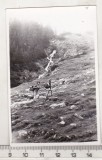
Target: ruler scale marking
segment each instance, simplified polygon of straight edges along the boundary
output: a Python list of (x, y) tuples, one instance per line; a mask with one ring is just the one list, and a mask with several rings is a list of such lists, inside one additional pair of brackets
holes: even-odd
[(75, 158), (101, 158), (102, 156), (102, 146), (95, 145), (91, 146), (87, 146), (89, 145), (85, 146), (0, 146), (0, 158), (8, 158), (9, 155), (9, 159), (12, 158), (20, 158), (24, 159), (24, 157), (27, 158), (57, 158)]

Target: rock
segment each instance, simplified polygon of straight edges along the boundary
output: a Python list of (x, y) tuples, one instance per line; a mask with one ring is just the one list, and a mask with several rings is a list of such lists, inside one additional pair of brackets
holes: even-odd
[(29, 124), (31, 122), (28, 120), (23, 120), (24, 125), (25, 124)]
[(11, 121), (12, 125), (13, 126), (20, 122), (20, 120), (18, 119), (13, 120)]
[(63, 120), (65, 118), (61, 116), (60, 119)]
[(75, 127), (77, 126), (76, 123), (71, 123), (70, 126)]
[(47, 96), (40, 95), (39, 99), (40, 98), (41, 99), (45, 99), (46, 97)]
[(58, 100), (58, 97), (49, 97), (49, 100), (56, 101)]
[(79, 108), (75, 105), (71, 105), (70, 107), (71, 111), (72, 109), (76, 109)]
[(55, 104), (53, 104), (49, 106), (53, 109), (59, 106), (60, 105), (53, 103)]
[(29, 108), (29, 106), (25, 105), (23, 105), (23, 108)]
[(65, 107), (66, 106), (65, 102), (61, 102), (63, 103), (59, 103), (60, 107)]
[(79, 115), (76, 113), (73, 115), (78, 118), (83, 120), (84, 118), (80, 115)]
[(68, 135), (65, 136), (70, 140), (72, 138)]
[(28, 136), (27, 135), (27, 131), (25, 130), (22, 130), (18, 131), (18, 134), (20, 138)]
[(28, 140), (29, 139), (32, 137), (28, 136)]
[(70, 136), (61, 136), (57, 138), (60, 142), (66, 142), (71, 140)]
[(60, 102), (62, 103), (55, 103), (51, 105), (49, 106), (54, 109), (56, 107), (65, 107), (66, 106), (65, 102)]
[(66, 83), (66, 79), (64, 78), (63, 78), (59, 80), (61, 85), (64, 85)]
[(27, 92), (29, 92), (31, 90), (28, 88), (24, 90)]
[(83, 92), (82, 94), (80, 95), (84, 97), (85, 96)]
[(18, 91), (14, 91), (16, 92), (14, 93), (18, 95), (19, 92)]
[(64, 125), (65, 125), (65, 121), (63, 119), (60, 123), (59, 121), (59, 124)]
[(55, 139), (57, 137), (56, 133), (53, 137)]
[(15, 125), (16, 125), (16, 121), (14, 119), (12, 122), (12, 126)]
[(42, 116), (45, 116), (47, 114), (43, 113), (42, 112)]
[(48, 130), (44, 136), (44, 139), (50, 138), (51, 136), (55, 135), (55, 131), (54, 130), (50, 130), (49, 132)]
[(44, 135), (47, 133), (47, 130), (42, 130), (41, 134)]
[(52, 131), (54, 131), (53, 127), (51, 130)]
[(17, 115), (14, 114), (11, 116), (13, 120), (15, 120), (21, 118)]

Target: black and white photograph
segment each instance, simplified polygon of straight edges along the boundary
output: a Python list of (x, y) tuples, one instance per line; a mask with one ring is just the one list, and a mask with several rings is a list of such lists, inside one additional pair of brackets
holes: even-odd
[(97, 87), (97, 34), (96, 11), (96, 6), (75, 6), (73, 7), (55, 7), (8, 9), (7, 12), (7, 26), (9, 47), (8, 47), (9, 81), (8, 87), (9, 93), (9, 106), (10, 112), (9, 116), (10, 122), (10, 131), (11, 143), (71, 143), (94, 142), (98, 142), (98, 123), (97, 116), (98, 118)]

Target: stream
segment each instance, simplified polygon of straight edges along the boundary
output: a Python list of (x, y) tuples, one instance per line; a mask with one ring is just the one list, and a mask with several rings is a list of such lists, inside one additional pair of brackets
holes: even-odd
[(54, 55), (56, 54), (56, 50), (52, 50), (54, 51), (49, 55), (51, 56), (47, 56), (47, 60), (49, 61), (46, 67), (45, 68), (45, 72), (43, 74), (39, 75), (38, 79), (42, 78), (51, 70), (51, 66), (54, 64), (53, 59)]

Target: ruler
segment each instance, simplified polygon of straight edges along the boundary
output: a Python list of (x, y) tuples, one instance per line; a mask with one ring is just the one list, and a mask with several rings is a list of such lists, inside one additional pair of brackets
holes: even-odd
[(19, 158), (22, 159), (28, 159), (33, 158), (33, 160), (36, 159), (47, 159), (45, 160), (51, 159), (55, 159), (55, 158), (59, 160), (59, 159), (78, 158), (86, 158), (84, 159), (92, 158), (90, 159), (97, 158), (102, 158), (102, 146), (94, 145), (96, 146), (0, 146), (0, 159), (6, 158), (9, 159)]

